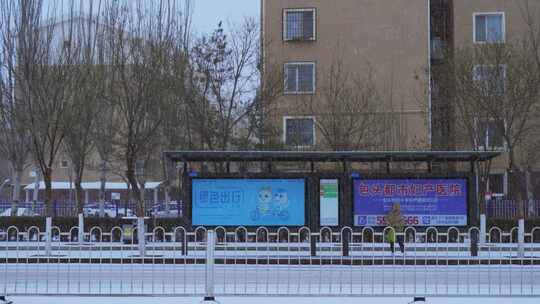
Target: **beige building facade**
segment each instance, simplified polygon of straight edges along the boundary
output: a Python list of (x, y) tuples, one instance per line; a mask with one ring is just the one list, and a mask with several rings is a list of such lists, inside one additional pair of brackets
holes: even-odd
[[(330, 132), (324, 134), (321, 120), (329, 116), (352, 111), (346, 107), (330, 113), (327, 109), (330, 102), (327, 97), (330, 84), (336, 77), (327, 76), (340, 64), (344, 68), (341, 74), (350, 73), (349, 79), (371, 77), (376, 93), (378, 106), (372, 110), (382, 120), (387, 120), (385, 139), (381, 144), (387, 149), (398, 150), (410, 150), (420, 147), (424, 149), (428, 147), (430, 134), (427, 126), (429, 111), (423, 102), (427, 97), (425, 70), (429, 65), (429, 11), (425, 0), (399, 0), (391, 1), (369, 0), (342, 0), (336, 1), (314, 0), (262, 0), (262, 27), (264, 64), (266, 69), (283, 69), (284, 84), (284, 97), (274, 102), (276, 110), (272, 114), (272, 121), (279, 135), (277, 140), (290, 147), (313, 148), (328, 148), (329, 137), (336, 136)], [(300, 129), (298, 143), (291, 139), (295, 128), (311, 128), (312, 134)], [(351, 109), (359, 111), (358, 116), (368, 115), (361, 109)], [(365, 146), (372, 146), (370, 142), (365, 142)]]
[[(463, 143), (456, 131), (456, 124), (448, 120), (452, 113), (452, 98), (440, 94), (437, 74), (444, 65), (448, 56), (457, 48), (490, 43), (512, 43), (523, 38), (527, 28), (524, 15), (540, 12), (540, 1), (532, 0), (267, 0), (261, 0), (263, 60), (267, 75), (269, 70), (283, 69), (284, 96), (273, 103), (272, 122), (277, 134), (273, 139), (291, 149), (333, 149), (331, 138), (337, 135), (327, 131), (327, 117), (335, 114), (327, 89), (332, 80), (331, 74), (337, 58), (349, 73), (370, 74), (378, 96), (372, 99), (378, 106), (373, 108), (378, 117), (370, 124), (379, 124), (382, 129), (363, 137), (366, 145), (352, 146), (353, 149), (398, 150), (482, 150), (481, 147)], [(494, 163), (491, 190), (495, 195), (504, 196), (508, 190), (507, 152), (502, 144), (500, 151), (504, 153)], [(340, 110), (340, 115), (362, 117), (366, 114), (345, 108)], [(494, 143), (501, 141), (500, 134), (489, 133), (484, 140)], [(321, 101), (316, 106), (306, 107), (305, 99)], [(540, 189), (540, 178), (537, 186), (534, 181), (532, 187)], [(373, 142), (373, 136), (382, 139)]]

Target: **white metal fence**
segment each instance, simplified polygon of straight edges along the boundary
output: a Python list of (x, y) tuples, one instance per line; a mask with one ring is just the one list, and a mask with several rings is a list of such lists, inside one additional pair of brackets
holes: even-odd
[(79, 242), (77, 228), (64, 232), (52, 227), (53, 243), (51, 253), (46, 253), (45, 234), (35, 227), (22, 231), (12, 227), (0, 233), (0, 294), (16, 295), (165, 295), (217, 296), (234, 295), (303, 296), (374, 296), (383, 295), (416, 296), (540, 296), (540, 227), (521, 233), (517, 227), (508, 232), (494, 227), (487, 231), (484, 239), (477, 228), (463, 230), (452, 228), (442, 231), (432, 228), (422, 231), (409, 227), (397, 237), (405, 241), (405, 252), (401, 253), (396, 243), (396, 253), (392, 253), (385, 237), (390, 228), (378, 232), (371, 228), (358, 229), (346, 228), (334, 232), (328, 228), (313, 232), (306, 228), (292, 230), (285, 228), (273, 229), (261, 227), (255, 230), (243, 228), (228, 230), (221, 227), (211, 230), (201, 228), (188, 232), (181, 227), (168, 231), (159, 227), (146, 234), (146, 252), (140, 257), (137, 245), (127, 239), (136, 232), (127, 235), (118, 227), (106, 232), (95, 226), (85, 233), (85, 239)]
[(520, 201), (505, 199), (492, 199), (486, 203), (486, 209), (488, 217), (494, 219), (514, 219), (518, 218), (522, 216), (529, 219), (536, 219), (540, 218), (540, 200), (530, 200)]

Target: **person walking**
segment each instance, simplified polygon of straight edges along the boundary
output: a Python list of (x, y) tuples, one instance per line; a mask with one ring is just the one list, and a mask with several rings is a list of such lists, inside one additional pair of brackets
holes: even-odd
[(395, 244), (397, 240), (400, 248), (401, 253), (404, 253), (404, 241), (402, 235), (397, 236), (397, 233), (402, 233), (404, 228), (404, 221), (401, 214), (400, 207), (400, 203), (394, 203), (389, 213), (387, 214), (386, 219), (388, 227), (394, 228), (388, 230), (386, 237), (390, 245), (391, 252), (394, 253), (395, 251)]

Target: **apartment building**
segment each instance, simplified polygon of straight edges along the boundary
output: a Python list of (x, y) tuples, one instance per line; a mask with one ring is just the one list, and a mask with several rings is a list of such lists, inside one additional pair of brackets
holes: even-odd
[[(449, 47), (450, 51), (469, 46), (477, 46), (489, 44), (519, 44), (529, 40), (527, 36), (529, 29), (528, 18), (540, 20), (540, 1), (532, 0), (460, 0), (444, 1), (432, 1), (432, 5), (437, 2), (442, 9), (450, 12), (448, 32), (449, 40), (443, 44)], [(463, 138), (452, 138), (452, 146), (457, 149), (496, 150), (503, 152), (502, 156), (495, 160), (492, 166), (488, 182), (488, 190), (494, 197), (504, 198), (508, 194), (512, 187), (519, 187), (518, 191), (527, 192), (528, 198), (540, 199), (540, 182), (539, 169), (537, 160), (526, 159), (521, 146), (515, 147), (514, 152), (517, 162), (531, 170), (529, 177), (509, 176), (508, 167), (509, 158), (508, 149), (503, 130), (508, 127), (506, 122), (490, 120), (478, 120), (477, 125), (477, 140), (472, 147), (469, 143), (464, 143)], [(497, 81), (504, 92), (506, 73), (505, 63), (495, 67), (479, 64), (474, 66), (472, 73), (475, 80), (494, 77), (495, 74), (504, 75)], [(451, 104), (451, 96), (444, 96), (437, 101), (438, 96), (432, 96), (433, 104), (447, 103)], [(432, 69), (436, 69), (438, 64), (445, 64), (444, 60), (432, 60)], [(448, 126), (450, 132), (449, 137), (458, 136), (459, 132)], [(445, 110), (442, 110), (439, 115), (446, 115)], [(435, 87), (436, 83), (436, 76), (433, 80)], [(432, 23), (437, 21), (432, 19)]]
[[(428, 94), (425, 70), (429, 65), (429, 11), (425, 0), (399, 0), (391, 1), (369, 0), (343, 0), (335, 1), (313, 0), (262, 0), (262, 27), (264, 64), (266, 69), (283, 69), (284, 85), (284, 97), (275, 102), (275, 109), (272, 113), (271, 121), (279, 136), (275, 139), (288, 146), (307, 148), (317, 147), (325, 149), (334, 134), (321, 132), (321, 119), (338, 113), (329, 114), (326, 110), (328, 101), (323, 98), (328, 92), (329, 83), (333, 80), (325, 76), (340, 63), (347, 70), (342, 73), (352, 73), (351, 77), (369, 74), (378, 96), (377, 100), (383, 106), (376, 108), (381, 122), (387, 120), (385, 139), (381, 144), (385, 149), (400, 150), (424, 149), (428, 147), (430, 135), (428, 123), (429, 111), (423, 103)], [(320, 100), (313, 106), (306, 106), (306, 100)], [(366, 141), (365, 146), (373, 146)]]
[[(328, 75), (337, 57), (351, 73), (364, 73), (369, 65), (377, 92), (377, 123), (382, 123), (383, 133), (371, 133), (372, 137), (383, 137), (373, 145), (366, 141), (366, 149), (383, 150), (482, 150), (486, 147), (499, 147), (504, 152), (504, 141), (499, 126), (487, 124), (481, 129), (481, 142), (473, 146), (462, 141), (456, 131), (456, 124), (447, 118), (453, 116), (452, 95), (440, 91), (441, 74), (453, 50), (459, 47), (493, 43), (510, 43), (522, 37), (527, 28), (522, 14), (525, 9), (531, 12), (540, 12), (540, 1), (519, 0), (262, 0), (262, 27), (264, 67), (268, 70), (279, 68), (283, 70), (284, 94), (275, 104), (270, 120), (277, 131), (274, 140), (290, 148), (329, 149), (329, 135), (319, 121), (334, 113), (330, 102), (320, 103), (314, 107), (304, 107), (306, 99), (318, 100), (327, 98), (325, 90), (330, 79)], [(504, 153), (493, 165), (490, 190), (494, 195), (503, 196), (508, 190), (507, 157)], [(540, 179), (536, 178), (532, 181), (534, 189), (540, 189)], [(366, 113), (342, 112), (346, 115), (361, 117)], [(471, 73), (483, 74), (482, 67), (477, 67)]]

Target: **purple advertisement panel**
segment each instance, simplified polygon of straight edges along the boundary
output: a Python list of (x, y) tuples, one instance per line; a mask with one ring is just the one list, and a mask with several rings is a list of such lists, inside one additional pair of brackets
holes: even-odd
[(468, 192), (466, 179), (370, 179), (366, 180), (358, 179), (354, 181), (354, 224), (358, 226), (386, 226), (386, 217), (394, 204), (399, 203), (404, 221), (407, 226), (462, 226), (467, 225), (467, 202)]

